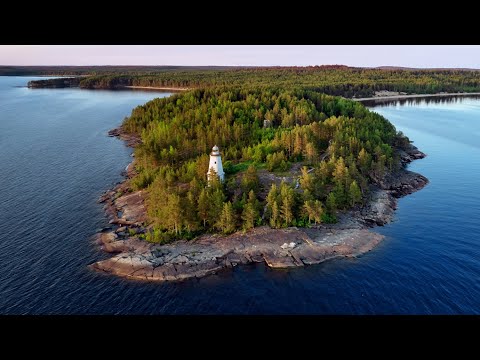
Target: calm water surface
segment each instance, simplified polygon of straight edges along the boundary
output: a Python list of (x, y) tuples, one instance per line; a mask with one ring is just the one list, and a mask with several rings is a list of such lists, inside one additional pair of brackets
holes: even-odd
[(89, 239), (106, 221), (102, 208), (96, 201), (99, 195), (121, 179), (120, 173), (130, 161), (130, 151), (121, 141), (105, 136), (108, 130), (119, 125), (132, 108), (153, 98), (169, 94), (133, 91), (91, 91), (75, 89), (29, 89), (20, 87), (33, 78), (0, 76), (0, 314), (421, 314), (480, 314), (480, 195), (478, 191), (480, 174), (480, 100), (468, 99), (440, 103), (420, 101), (373, 108), (393, 122), (397, 128), (407, 134), (428, 157), (413, 163), (409, 169), (423, 174), (432, 181), (424, 190), (400, 200), (394, 223), (377, 230), (388, 238), (373, 251), (356, 259), (339, 260), (301, 269), (274, 271), (262, 265), (244, 266), (199, 280), (162, 284), (128, 281), (90, 271), (86, 266), (105, 257)]

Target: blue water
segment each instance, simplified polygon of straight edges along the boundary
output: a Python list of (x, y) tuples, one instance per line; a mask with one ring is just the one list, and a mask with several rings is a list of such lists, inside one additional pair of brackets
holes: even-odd
[(90, 271), (86, 265), (106, 257), (89, 238), (107, 223), (101, 206), (95, 202), (102, 192), (121, 179), (120, 173), (130, 161), (130, 150), (119, 140), (105, 136), (108, 130), (117, 126), (133, 107), (163, 94), (133, 91), (92, 91), (73, 89), (31, 89), (15, 87), (26, 83), (30, 78), (0, 76), (0, 314), (480, 314), (480, 194), (478, 190), (480, 171), (480, 100), (466, 99), (445, 103), (417, 103), (377, 107), (373, 110), (385, 115), (429, 156), (413, 163), (409, 168), (430, 178), (430, 184), (421, 191), (401, 199), (393, 224), (378, 229), (387, 239), (371, 252), (355, 259), (338, 260), (294, 270), (272, 270), (262, 265), (241, 266), (206, 278), (178, 283), (147, 283), (130, 281)]

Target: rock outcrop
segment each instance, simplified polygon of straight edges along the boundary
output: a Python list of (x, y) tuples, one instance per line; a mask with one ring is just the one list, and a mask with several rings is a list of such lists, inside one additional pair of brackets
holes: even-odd
[[(145, 232), (145, 191), (129, 192), (128, 181), (117, 185), (115, 189), (106, 192), (98, 201), (105, 204), (105, 210), (113, 227), (111, 231), (97, 234), (96, 240), (106, 252), (118, 254), (111, 258), (91, 264), (91, 268), (126, 278), (153, 281), (175, 281), (204, 276), (242, 264), (261, 262), (272, 268), (286, 268), (317, 264), (326, 260), (339, 257), (352, 257), (369, 251), (383, 240), (383, 236), (368, 229), (377, 225), (381, 226), (391, 221), (397, 205), (397, 198), (409, 194), (422, 188), (428, 183), (427, 179), (419, 174), (402, 169), (392, 174), (388, 174), (372, 188), (369, 202), (364, 207), (339, 214), (337, 224), (322, 224), (306, 229), (291, 228), (283, 229), (272, 229), (267, 226), (258, 227), (244, 233), (238, 232), (228, 236), (207, 234), (191, 241), (177, 241), (171, 244), (161, 245), (151, 244), (139, 239), (136, 235)], [(403, 164), (426, 156), (412, 145), (400, 154)]]

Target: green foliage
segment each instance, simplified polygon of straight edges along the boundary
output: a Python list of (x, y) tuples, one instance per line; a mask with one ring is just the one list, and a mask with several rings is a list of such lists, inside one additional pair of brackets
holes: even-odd
[[(370, 97), (378, 90), (396, 91), (409, 93), (468, 92), (480, 91), (480, 71), (446, 70), (412, 70), (351, 68), (344, 66), (314, 66), (312, 67), (284, 67), (231, 69), (225, 70), (211, 69), (165, 68), (143, 67), (135, 68), (85, 69), (82, 73), (99, 75), (80, 79), (79, 86), (85, 88), (116, 88), (126, 86), (137, 86), (197, 88), (225, 87), (229, 88), (244, 87), (277, 87), (288, 89), (299, 87), (313, 91), (346, 97)], [(280, 124), (288, 126), (303, 120), (308, 109), (306, 104), (293, 114), (281, 114), (281, 101), (275, 102), (262, 113), (262, 120), (269, 120), (274, 126)], [(365, 108), (354, 104), (343, 104), (344, 110), (342, 115), (359, 118), (364, 116)], [(235, 114), (240, 118), (245, 114), (239, 111)], [(67, 73), (71, 74), (79, 71), (75, 69)], [(229, 99), (228, 94), (224, 99)]]
[[(268, 87), (259, 88), (238, 86), (200, 88), (166, 98), (156, 99), (134, 109), (130, 117), (125, 119), (123, 129), (141, 135), (142, 143), (136, 150), (137, 174), (132, 181), (136, 188), (146, 188), (149, 194), (146, 205), (148, 216), (155, 230), (146, 236), (150, 241), (163, 242), (179, 238), (188, 238), (203, 231), (220, 231), (226, 234), (241, 228), (246, 230), (265, 223), (275, 228), (315, 224), (336, 221), (335, 214), (338, 209), (347, 209), (361, 202), (370, 182), (379, 180), (387, 171), (399, 166), (399, 159), (394, 155), (393, 146), (407, 146), (408, 142), (385, 118), (352, 101), (319, 93), (308, 89)], [(302, 167), (298, 186), (284, 182), (278, 186), (273, 183), (264, 202), (260, 202), (256, 195), (261, 193), (258, 168), (277, 173), (286, 172), (292, 164), (300, 161), (309, 167)], [(208, 154), (215, 143), (220, 147), (226, 178), (223, 183), (215, 176), (207, 182), (209, 158)], [(289, 172), (280, 176), (290, 176)]]
[(302, 167), (301, 172), (301, 176), (299, 180), (300, 187), (305, 191), (309, 191), (310, 193), (314, 191), (314, 179), (313, 175), (308, 173), (308, 171), (307, 167)]
[(256, 169), (265, 168), (264, 164), (254, 164), (254, 160), (243, 161), (236, 164), (233, 164), (233, 162), (227, 160), (224, 164), (224, 170), (225, 174), (230, 175), (246, 171), (252, 164)]
[(218, 219), (216, 226), (217, 229), (222, 231), (224, 234), (228, 234), (234, 232), (236, 228), (236, 222), (235, 215), (232, 204), (229, 200), (228, 202), (227, 202), (223, 204), (223, 208)]
[(322, 222), (322, 217), (324, 213), (323, 204), (318, 200), (308, 200), (304, 202), (303, 208), (307, 218), (308, 218), (308, 223), (311, 223), (313, 220), (315, 224)]
[(327, 224), (333, 224), (337, 222), (337, 219), (335, 215), (333, 214), (327, 213), (323, 213), (321, 217), (321, 222)]
[(244, 207), (242, 215), (243, 224), (243, 228), (246, 230), (250, 229), (254, 227), (256, 222), (258, 223), (258, 218), (261, 222), (261, 218), (259, 218), (259, 213), (260, 204), (256, 197), (256, 196), (253, 190), (250, 190), (248, 197), (248, 200)]
[(222, 190), (221, 189), (217, 189), (214, 191), (209, 193), (209, 198), (208, 196), (209, 204), (208, 220), (210, 224), (216, 224), (222, 213), (223, 208), (224, 206), (225, 196)]
[(162, 230), (156, 227), (155, 227), (150, 231), (148, 231), (145, 235), (145, 240), (148, 242), (156, 244), (167, 244), (173, 241), (175, 238), (174, 234), (173, 234), (169, 232), (162, 231)]
[(349, 197), (351, 205), (352, 206), (353, 206), (357, 203), (361, 202), (362, 196), (361, 190), (355, 180), (350, 184), (349, 191)]
[(260, 184), (256, 169), (253, 165), (250, 165), (245, 173), (243, 174), (241, 182), (241, 187), (243, 192), (248, 193), (251, 191), (255, 191), (254, 192), (258, 191)]
[(209, 218), (210, 206), (209, 200), (209, 195), (206, 189), (202, 189), (198, 199), (198, 214), (199, 218), (203, 221), (203, 227), (206, 228), (206, 223)]
[(266, 160), (266, 164), (268, 171), (285, 171), (288, 169), (289, 165), (286, 159), (285, 155), (283, 151), (279, 151), (272, 154), (267, 155)]
[(331, 214), (335, 213), (335, 212), (337, 208), (337, 200), (334, 192), (330, 192), (327, 197), (326, 204), (328, 210)]

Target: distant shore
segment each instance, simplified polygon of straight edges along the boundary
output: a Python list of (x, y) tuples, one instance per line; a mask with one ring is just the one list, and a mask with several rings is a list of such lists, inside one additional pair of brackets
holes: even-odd
[[(191, 90), (194, 88), (169, 86), (146, 86), (124, 85), (119, 84), (112, 86), (92, 86), (84, 87), (80, 86), (80, 79), (87, 76), (83, 75), (67, 76), (69, 75), (60, 75), (55, 78), (43, 80), (33, 80), (28, 82), (28, 88), (53, 88), (76, 87), (92, 89), (132, 89), (153, 90), (162, 91), (181, 92)], [(379, 90), (381, 91), (376, 91), (372, 97), (356, 98), (347, 98), (358, 102), (375, 101), (383, 101), (398, 100), (414, 98), (445, 97), (449, 97), (462, 96), (466, 97), (471, 96), (480, 96), (480, 92), (473, 92), (469, 93), (465, 92), (459, 93), (448, 93), (444, 92), (432, 94), (406, 94), (405, 92), (401, 92), (385, 90)], [(49, 75), (39, 75), (39, 77), (49, 77)]]
[(426, 94), (412, 94), (408, 95), (404, 94), (387, 95), (383, 96), (377, 96), (365, 98), (351, 98), (351, 100), (358, 101), (362, 102), (362, 101), (385, 100), (398, 100), (412, 98), (419, 98), (436, 97), (440, 97), (463, 96), (480, 96), (480, 92), (474, 92), (470, 93), (448, 93)]
[(169, 87), (158, 87), (140, 86), (123, 86), (123, 88), (142, 89), (162, 90), (171, 91), (186, 91), (190, 90), (189, 88), (185, 88)]
[[(108, 90), (135, 89), (144, 90), (163, 91), (174, 92), (181, 92), (190, 90), (190, 88), (182, 87), (153, 86), (141, 86), (121, 85), (109, 86), (101, 85), (103, 86), (82, 87), (80, 84), (81, 78), (86, 76), (59, 76), (50, 79), (32, 80), (27, 83), (27, 88), (76, 88), (93, 90), (97, 89)], [(47, 75), (38, 77), (48, 77)]]

